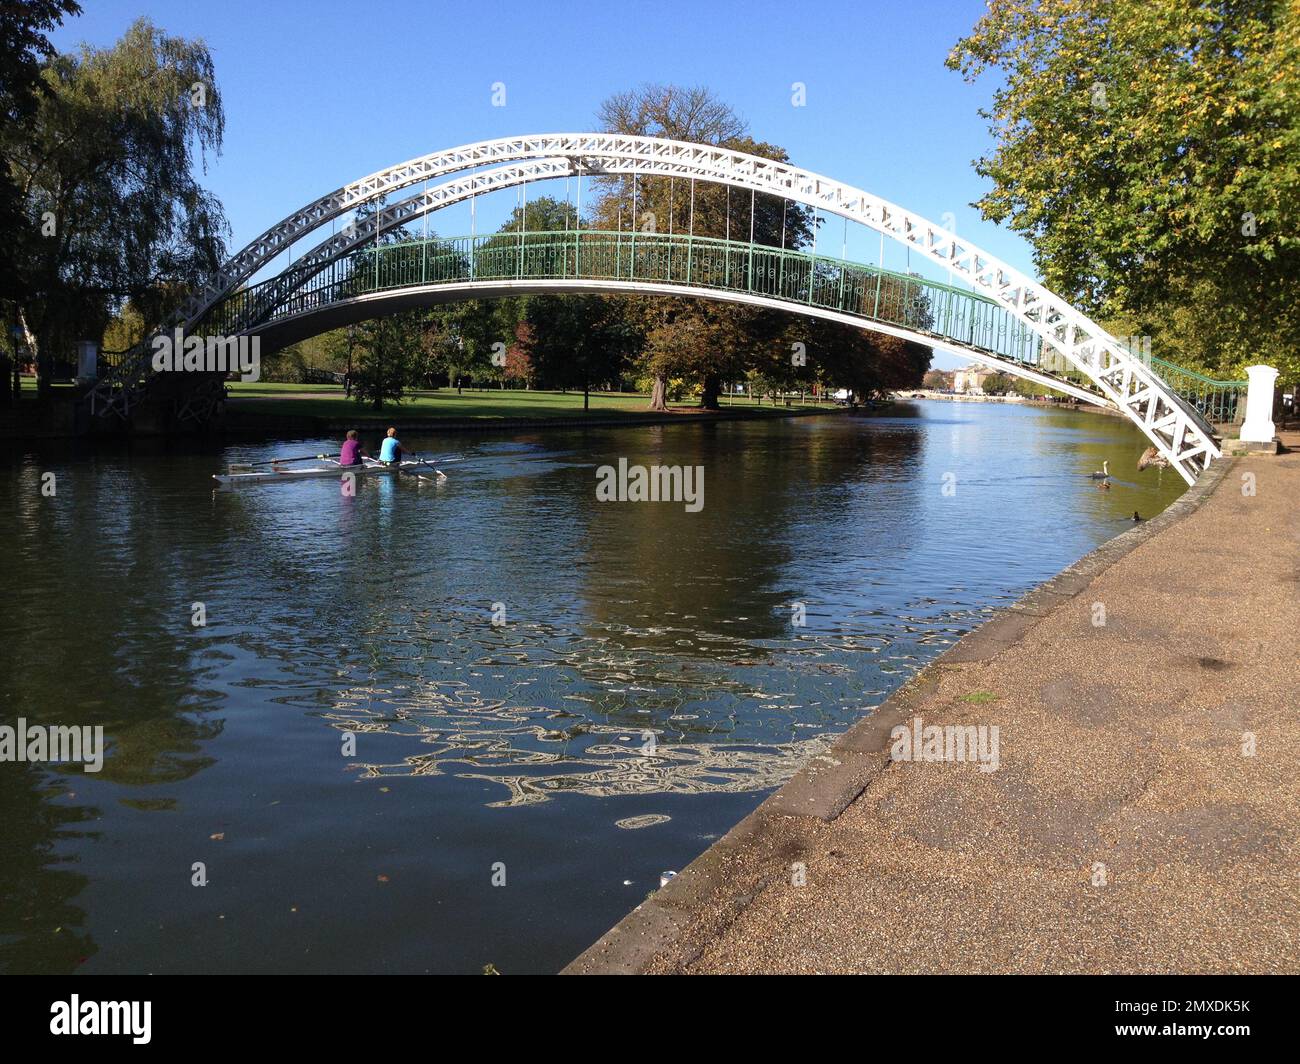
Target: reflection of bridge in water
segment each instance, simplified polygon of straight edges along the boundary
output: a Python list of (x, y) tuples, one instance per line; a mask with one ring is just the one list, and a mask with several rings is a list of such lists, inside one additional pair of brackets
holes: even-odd
[[(190, 333), (263, 335), (267, 350), (352, 321), (431, 303), (547, 291), (670, 294), (724, 300), (812, 315), (902, 337), (986, 363), (1125, 413), (1189, 483), (1220, 453), (1209, 421), (1224, 418), (1240, 389), (1134, 353), (1068, 302), (949, 230), (863, 190), (799, 168), (724, 148), (623, 134), (577, 133), (501, 138), (437, 152), (390, 167), (330, 193), (285, 218), (236, 255), (179, 315), (178, 325)], [(810, 252), (686, 235), (636, 232), (500, 233), (487, 237), (384, 245), (383, 237), (430, 213), (493, 191), (574, 176), (590, 178), (622, 175), (709, 182), (772, 196), (860, 224), (883, 238), (902, 244), (920, 262), (949, 275), (951, 285), (817, 254), (815, 243)], [(154, 379), (146, 344), (128, 354), (90, 394), (95, 413), (126, 417)], [(374, 208), (369, 217), (357, 217), (270, 279), (247, 286), (268, 264), (319, 227), (368, 205)], [(220, 397), (219, 380), (182, 403), (177, 416), (202, 416)], [(422, 182), (423, 190), (384, 207), (388, 195)]]

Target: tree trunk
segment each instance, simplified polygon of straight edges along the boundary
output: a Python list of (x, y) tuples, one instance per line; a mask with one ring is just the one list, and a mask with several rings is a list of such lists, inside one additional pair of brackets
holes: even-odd
[(589, 410), (589, 397), (590, 391), (589, 380), (584, 374), (584, 411)]
[(666, 412), (668, 408), (666, 402), (666, 380), (663, 376), (655, 375), (649, 409), (653, 411)]
[(18, 319), (30, 356), (34, 363), (37, 375), (37, 397), (39, 401), (47, 401), (50, 397), (52, 389), (51, 373), (52, 369), (48, 352), (50, 348), (46, 336), (38, 337), (29, 324), (25, 315), (20, 307), (18, 314)]
[(38, 342), (34, 350), (37, 375), (37, 399), (41, 402), (46, 402), (50, 399), (52, 392), (52, 373), (53, 367), (47, 344)]
[(709, 374), (704, 377), (701, 395), (700, 405), (703, 409), (714, 410), (719, 410), (719, 395), (721, 383), (718, 374)]

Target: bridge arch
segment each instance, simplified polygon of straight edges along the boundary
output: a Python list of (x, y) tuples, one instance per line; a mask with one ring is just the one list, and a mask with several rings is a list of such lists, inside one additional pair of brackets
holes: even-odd
[[(970, 284), (1009, 312), (1090, 381), (1101, 395), (1133, 421), (1190, 484), (1220, 453), (1208, 423), (1139, 356), (1066, 301), (1012, 267), (941, 226), (866, 191), (807, 170), (725, 148), (657, 138), (607, 133), (556, 133), (492, 139), (429, 154), (386, 168), (330, 193), (286, 217), (232, 257), (212, 284), (196, 294), (181, 313), (182, 323), (189, 328), (229, 294), (296, 241), (355, 208), (413, 184), (495, 164), (544, 163), (547, 168), (581, 176), (628, 173), (704, 180), (778, 196), (858, 223), (902, 245)], [(532, 168), (507, 165), (494, 172), (495, 188), (531, 180), (523, 174)], [(418, 196), (401, 201), (414, 217), (432, 208)], [(104, 400), (111, 407), (115, 382), (106, 378)], [(128, 366), (126, 376), (139, 376), (140, 366)], [(939, 347), (928, 336), (919, 342)]]

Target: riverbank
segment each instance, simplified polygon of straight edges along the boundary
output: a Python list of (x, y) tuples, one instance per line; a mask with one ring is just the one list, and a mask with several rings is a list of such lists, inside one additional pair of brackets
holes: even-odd
[[(572, 963), (567, 972), (1292, 972), (1300, 970), (1299, 789), (1292, 756), (1300, 737), (1295, 711), (1299, 522), (1300, 436), (1287, 436), (1288, 454), (1220, 462), (1166, 512), (1106, 544), (962, 640), (890, 698)], [(891, 730), (919, 719), (926, 725), (998, 728), (998, 765), (891, 760)]]
[(918, 400), (922, 399), (962, 403), (1003, 403), (1049, 409), (1081, 411), (1119, 417), (1125, 416), (1121, 410), (1111, 405), (1102, 405), (1065, 399), (1058, 400), (1044, 397), (1028, 397), (1011, 394), (1007, 395), (991, 395), (968, 393), (959, 393), (917, 389), (892, 393), (896, 401)]
[[(490, 432), (559, 427), (672, 424), (686, 421), (742, 420), (845, 412), (846, 408), (830, 402), (784, 400), (779, 404), (736, 397), (722, 399), (718, 410), (707, 410), (694, 403), (671, 404), (667, 411), (648, 411), (648, 394), (593, 392), (586, 408), (581, 392), (481, 390), (417, 392), (379, 411), (345, 396), (340, 386), (233, 382), (221, 419), (202, 431), (237, 437), (269, 438), (335, 435), (352, 428), (376, 432), (393, 425), (406, 432)], [(61, 389), (51, 403), (41, 406), (30, 400), (0, 412), (0, 442), (87, 436), (85, 418), (77, 418), (73, 390)]]
[(708, 411), (695, 404), (672, 405), (667, 411), (648, 411), (648, 394), (591, 392), (588, 407), (581, 392), (481, 390), (418, 392), (380, 412), (345, 397), (338, 387), (265, 384), (234, 384), (226, 406), (223, 431), (236, 434), (269, 435), (337, 434), (350, 428), (375, 429), (392, 425), (403, 431), (474, 432), (552, 427), (635, 425), (678, 423), (687, 420), (730, 420), (838, 412), (834, 403), (766, 406), (748, 399), (727, 401), (718, 410)]

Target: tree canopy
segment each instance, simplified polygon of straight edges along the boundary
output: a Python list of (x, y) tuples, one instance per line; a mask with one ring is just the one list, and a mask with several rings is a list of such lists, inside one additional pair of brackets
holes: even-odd
[(10, 297), (47, 387), (53, 355), (76, 339), (101, 336), (109, 318), (128, 301), (148, 327), (157, 327), (192, 287), (218, 268), (225, 254), (226, 224), (220, 203), (199, 184), (196, 174), (221, 147), (225, 121), (210, 52), (202, 42), (171, 37), (142, 18), (110, 49), (81, 48), (78, 54), (60, 54), (48, 59), (40, 72), (44, 86), (28, 119), (4, 131), (4, 148), (9, 178), (20, 191), (24, 221), (13, 244), (14, 279)]
[(972, 81), (993, 70), (1001, 77), (986, 116), (996, 146), (975, 165), (993, 186), (976, 204), (985, 217), (1010, 225), (1030, 239), (1045, 283), (1124, 335), (1151, 335), (1155, 355), (1225, 375), (1261, 360), (1300, 375), (1296, 338), (1300, 325), (1300, 5), (1278, 0), (992, 0), (987, 13), (953, 49), (947, 63)]

